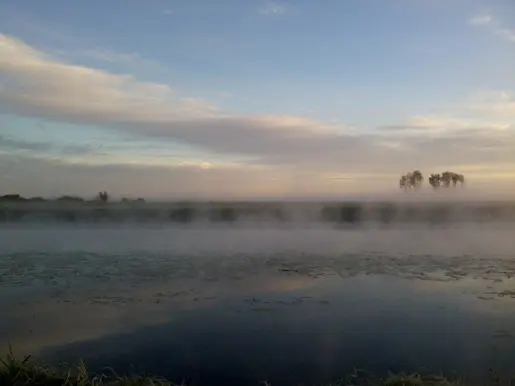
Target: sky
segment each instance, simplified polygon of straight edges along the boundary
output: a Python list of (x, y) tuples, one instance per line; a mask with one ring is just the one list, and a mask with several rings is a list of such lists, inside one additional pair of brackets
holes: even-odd
[(28, 196), (92, 195), (103, 189), (115, 196), (162, 198), (228, 198), (346, 197), (376, 194), (398, 194), (399, 175), (418, 168), (426, 175), (451, 170), (465, 175), (468, 189), (489, 193), (494, 190), (508, 195), (515, 190), (515, 2), (511, 0), (291, 0), (287, 1), (235, 0), (105, 0), (101, 2), (81, 0), (0, 0), (0, 194), (17, 193)]

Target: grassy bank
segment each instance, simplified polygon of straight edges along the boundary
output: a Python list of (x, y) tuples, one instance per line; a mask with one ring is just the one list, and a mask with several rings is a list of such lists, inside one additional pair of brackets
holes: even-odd
[(164, 379), (153, 377), (138, 376), (124, 377), (117, 376), (112, 369), (103, 374), (93, 374), (89, 373), (83, 361), (76, 365), (69, 365), (63, 364), (55, 366), (35, 362), (28, 357), (21, 359), (17, 359), (11, 353), (0, 360), (0, 386), (101, 386), (105, 385), (134, 386), (170, 386), (175, 384)]
[[(113, 370), (108, 369), (102, 374), (95, 374), (89, 373), (84, 363), (76, 365), (65, 365), (53, 366), (35, 362), (28, 357), (21, 360), (10, 354), (0, 360), (0, 385), (5, 386), (99, 386), (109, 385), (130, 386), (167, 386), (176, 385), (172, 382), (161, 378), (145, 376), (117, 376)], [(416, 374), (392, 374), (385, 377), (376, 377), (364, 372), (356, 372), (331, 384), (334, 385), (363, 386), (452, 386), (466, 384), (458, 381), (452, 381), (440, 376), (423, 376)], [(500, 381), (493, 376), (490, 385), (499, 385)]]

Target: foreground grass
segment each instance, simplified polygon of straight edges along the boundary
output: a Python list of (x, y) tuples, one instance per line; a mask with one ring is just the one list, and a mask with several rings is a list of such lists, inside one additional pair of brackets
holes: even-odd
[[(7, 386), (139, 386), (168, 386), (177, 385), (167, 380), (154, 377), (139, 376), (119, 377), (114, 371), (110, 370), (103, 374), (92, 374), (87, 371), (85, 364), (81, 362), (74, 366), (63, 365), (55, 367), (37, 363), (28, 357), (20, 360), (10, 354), (0, 360), (0, 386)], [(394, 374), (384, 377), (376, 377), (368, 373), (357, 371), (332, 385), (354, 386), (466, 386), (466, 382), (452, 381), (440, 376), (423, 376), (416, 374)], [(494, 376), (488, 384), (494, 386), (500, 384), (499, 380)], [(265, 386), (270, 384), (265, 382)]]
[(73, 366), (62, 365), (55, 367), (37, 363), (30, 360), (30, 357), (25, 357), (22, 361), (16, 358), (11, 354), (9, 354), (0, 360), (0, 385), (3, 386), (111, 386), (171, 386), (176, 384), (166, 380), (154, 377), (135, 376), (127, 377), (121, 377), (111, 370), (104, 374), (90, 374), (83, 362)]

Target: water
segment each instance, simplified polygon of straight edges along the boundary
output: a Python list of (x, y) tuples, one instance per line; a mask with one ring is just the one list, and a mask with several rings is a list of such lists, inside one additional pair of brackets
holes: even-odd
[(31, 353), (47, 360), (74, 361), (82, 357), (95, 371), (109, 365), (119, 372), (150, 373), (198, 384), (225, 384), (229, 382), (318, 383), (335, 380), (356, 367), (378, 372), (397, 371), (443, 372), (482, 380), (491, 366), (504, 376), (515, 376), (512, 369), (515, 353), (515, 226), (511, 223), (377, 226), (337, 229), (326, 224), (272, 227), (248, 224), (211, 224), (174, 226), (169, 224), (4, 224), (0, 230), (0, 351), (6, 351), (10, 343), (17, 354)]

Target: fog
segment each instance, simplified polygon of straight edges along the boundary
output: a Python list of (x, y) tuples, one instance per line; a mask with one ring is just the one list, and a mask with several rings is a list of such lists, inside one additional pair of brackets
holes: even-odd
[(343, 254), (375, 252), (387, 255), (416, 254), (455, 256), (469, 254), (480, 256), (491, 256), (499, 253), (509, 255), (513, 253), (515, 245), (512, 235), (515, 228), (515, 224), (479, 224), (467, 223), (451, 226), (438, 227), (429, 225), (395, 226), (368, 228), (337, 228), (322, 224), (310, 227), (271, 228), (246, 226), (242, 227), (218, 225), (165, 226), (126, 224), (122, 226), (107, 224), (96, 226), (85, 224), (70, 226), (59, 224), (41, 226), (37, 224), (25, 224), (7, 228), (3, 227), (0, 233), (0, 251), (4, 253), (21, 251), (44, 252), (66, 252), (89, 251), (98, 253), (163, 252), (192, 255), (199, 254), (222, 254), (263, 253), (270, 254), (287, 252), (300, 254), (311, 253), (333, 256)]
[(296, 225), (301, 226), (317, 226), (321, 224), (344, 225), (388, 225), (400, 223), (408, 224), (413, 223), (440, 224), (450, 223), (511, 222), (515, 221), (515, 203), (508, 202), (450, 201), (428, 201), (386, 202), (365, 201), (353, 202), (174, 202), (157, 202), (149, 203), (134, 201), (116, 203), (43, 201), (24, 201), (20, 202), (5, 202), (0, 205), (0, 222), (29, 224), (43, 222), (86, 223), (168, 223), (187, 225), (196, 224), (225, 224), (275, 227)]
[[(415, 371), (413, 355), (419, 355), (417, 364), (472, 375), (465, 353), (470, 351), (482, 365), (491, 358), (482, 348), (511, 325), (515, 263), (515, 221), (509, 220), (509, 205), (492, 212), (488, 204), (445, 204), (443, 213), (427, 203), (407, 204), (298, 203), (281, 204), (231, 203), (233, 216), (227, 216), (227, 203), (175, 204), (160, 203), (131, 208), (112, 203), (99, 209), (112, 213), (101, 218), (92, 216), (96, 207), (74, 207), (74, 220), (46, 216), (5, 219), (0, 225), (0, 306), (6, 311), (0, 323), (0, 344), (13, 344), (19, 353), (37, 355), (59, 361), (74, 361), (82, 357), (96, 369), (110, 365), (122, 371), (139, 362), (141, 371), (174, 377), (190, 374), (192, 366), (199, 366), (194, 375), (210, 377), (208, 363), (215, 363), (227, 373), (237, 372), (242, 377), (276, 379), (284, 372), (290, 374), (289, 360), (311, 364), (302, 379), (319, 378), (319, 361), (312, 360), (314, 355), (339, 364), (327, 376), (332, 379), (356, 365), (348, 352), (362, 352), (359, 364), (376, 371), (390, 371), (393, 365)], [(236, 366), (230, 359), (237, 354), (252, 363), (263, 360), (266, 376), (255, 374), (259, 366)], [(154, 217), (142, 221), (132, 217), (142, 208), (154, 210)], [(176, 219), (169, 215), (191, 207), (195, 216)], [(394, 209), (395, 216), (386, 220), (378, 215), (383, 206)], [(177, 347), (191, 351), (191, 355), (158, 355), (177, 351)], [(512, 356), (508, 349), (497, 354), (508, 361)], [(477, 326), (472, 338), (465, 326)], [(279, 209), (288, 215), (277, 217), (272, 209)], [(470, 214), (483, 213), (483, 220), (475, 220)], [(224, 384), (225, 379), (211, 378), (213, 384)]]
[(116, 286), (129, 286), (133, 283), (176, 280), (186, 277), (206, 280), (241, 279), (263, 271), (290, 272), (310, 277), (333, 275), (346, 276), (372, 273), (440, 280), (443, 274), (448, 279), (468, 276), (490, 278), (515, 274), (514, 242), (515, 223), (484, 224), (464, 223), (459, 225), (445, 226), (419, 225), (360, 228), (351, 227), (337, 228), (322, 224), (310, 227), (275, 228), (226, 225), (140, 225), (134, 224), (93, 226), (89, 224), (77, 224), (73, 226), (62, 224), (47, 225), (27, 224), (2, 229), (0, 233), (0, 279), (10, 287), (37, 283), (71, 290), (81, 283), (85, 286), (99, 286), (103, 283)]

